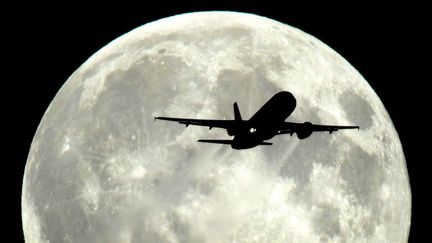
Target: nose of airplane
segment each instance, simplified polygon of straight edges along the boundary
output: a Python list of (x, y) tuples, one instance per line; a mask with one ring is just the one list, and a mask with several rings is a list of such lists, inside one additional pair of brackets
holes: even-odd
[(285, 105), (289, 104), (289, 105), (291, 109), (289, 110), (293, 110), (296, 106), (296, 100), (294, 96), (291, 92), (287, 91), (281, 91), (275, 95), (276, 100), (281, 101), (279, 102)]
[(294, 101), (296, 100), (294, 96), (291, 92), (287, 91), (282, 91), (276, 94), (276, 96), (281, 97), (279, 98), (287, 101), (290, 100), (290, 101)]

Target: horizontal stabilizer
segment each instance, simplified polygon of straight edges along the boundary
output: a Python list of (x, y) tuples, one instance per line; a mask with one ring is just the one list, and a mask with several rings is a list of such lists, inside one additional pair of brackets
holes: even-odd
[(258, 143), (258, 145), (272, 145), (272, 143), (266, 142), (262, 142)]
[(228, 145), (232, 144), (233, 140), (211, 140), (201, 139), (197, 141), (200, 142), (209, 143), (224, 144), (230, 144)]
[[(211, 140), (201, 139), (197, 141), (200, 142), (209, 143), (222, 144), (226, 144), (231, 145), (233, 142), (233, 140)], [(272, 143), (261, 141), (263, 142), (260, 142), (256, 145), (272, 145)]]

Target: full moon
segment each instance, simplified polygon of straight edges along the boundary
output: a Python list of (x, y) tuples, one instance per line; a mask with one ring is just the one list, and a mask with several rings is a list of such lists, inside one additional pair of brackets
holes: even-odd
[[(146, 24), (118, 38), (93, 55), (70, 76), (48, 107), (33, 139), (24, 174), (22, 197), (23, 230), (27, 242), (408, 242), (411, 212), (411, 195), (404, 154), (397, 134), (390, 118), (379, 98), (367, 82), (343, 57), (314, 37), (288, 25), (252, 14), (232, 12), (198, 12), (174, 16)], [(225, 130), (190, 126), (186, 128), (179, 124), (153, 120), (154, 115), (208, 119), (233, 119), (232, 103), (238, 102), (243, 118), (248, 119), (272, 96), (282, 90), (290, 91), (297, 100), (297, 107), (287, 121), (337, 125), (359, 125), (361, 130), (343, 130), (333, 133), (316, 133), (301, 141), (295, 136), (283, 135), (272, 138), (273, 145), (244, 150), (234, 150), (227, 145), (197, 143), (197, 139), (230, 139)]]

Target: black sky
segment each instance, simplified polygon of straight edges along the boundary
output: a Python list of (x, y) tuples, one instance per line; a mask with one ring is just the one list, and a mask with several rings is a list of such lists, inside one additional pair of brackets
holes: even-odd
[(95, 52), (117, 37), (145, 23), (176, 14), (194, 11), (215, 10), (229, 10), (253, 13), (271, 18), (298, 28), (316, 37), (338, 52), (360, 72), (370, 84), (381, 99), (390, 115), (402, 142), (407, 162), (413, 196), (413, 212), (410, 242), (421, 242), (425, 227), (423, 221), (428, 204), (429, 182), (426, 182), (430, 159), (423, 157), (427, 142), (422, 142), (431, 121), (428, 117), (430, 102), (426, 102), (427, 83), (431, 78), (424, 76), (426, 66), (425, 62), (428, 29), (424, 6), (408, 5), (389, 5), (385, 7), (373, 5), (349, 5), (319, 6), (308, 4), (304, 6), (276, 5), (263, 1), (259, 4), (253, 4), (246, 1), (220, 1), (216, 3), (197, 1), (173, 5), (163, 1), (159, 5), (105, 6), (89, 6), (79, 3), (59, 5), (9, 6), (2, 10), (8, 14), (2, 16), (2, 41), (6, 43), (3, 47), (3, 59), (7, 60), (2, 99), (6, 114), (2, 119), (5, 124), (7, 145), (2, 146), (8, 156), (2, 162), (7, 165), (3, 171), (7, 196), (2, 197), (7, 209), (6, 215), (11, 238), (20, 243), (23, 238), (22, 232), (20, 200), (23, 171), (33, 136), (46, 109), (60, 87), (72, 73)]

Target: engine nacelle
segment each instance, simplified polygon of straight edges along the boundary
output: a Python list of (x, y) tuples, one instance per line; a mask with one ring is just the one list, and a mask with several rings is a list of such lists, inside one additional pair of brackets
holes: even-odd
[(230, 129), (227, 129), (227, 132), (229, 136), (234, 136), (236, 133), (236, 129), (232, 128), (228, 128)]
[(312, 129), (312, 123), (308, 122), (304, 122), (301, 126), (301, 127), (297, 132), (297, 137), (300, 139), (304, 139), (308, 137), (312, 134), (313, 130)]

